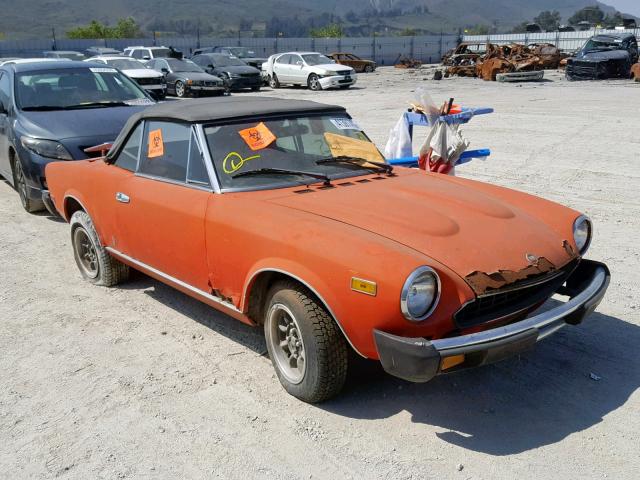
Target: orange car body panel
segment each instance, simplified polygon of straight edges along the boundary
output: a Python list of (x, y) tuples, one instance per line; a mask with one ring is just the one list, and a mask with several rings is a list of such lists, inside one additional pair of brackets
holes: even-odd
[[(401, 336), (439, 338), (455, 333), (454, 312), (476, 296), (464, 277), (476, 271), (491, 273), (500, 270), (519, 270), (528, 266), (526, 254), (534, 254), (561, 268), (574, 257), (565, 244), (575, 249), (572, 226), (578, 212), (534, 196), (488, 184), (410, 169), (396, 168), (396, 177), (365, 176), (334, 182), (334, 189), (317, 186), (218, 194), (142, 177), (100, 161), (56, 162), (47, 166), (46, 174), (55, 206), (65, 217), (65, 199), (73, 195), (92, 217), (102, 243), (206, 293), (215, 292), (233, 304), (236, 310), (203, 300), (247, 323), (249, 293), (257, 274), (266, 270), (285, 272), (309, 286), (325, 303), (356, 351), (369, 358), (378, 359), (372, 333), (375, 328)], [(400, 292), (409, 273), (422, 264), (434, 268), (441, 279), (441, 298), (433, 314), (425, 322), (413, 323), (405, 319), (400, 310)], [(351, 290), (351, 277), (377, 282), (377, 294), (373, 296)], [(122, 190), (132, 199), (130, 205), (116, 202), (115, 193)], [(202, 299), (183, 285), (167, 282), (184, 292)], [(162, 275), (141, 268), (164, 282)], [(137, 212), (128, 211), (137, 202)]]

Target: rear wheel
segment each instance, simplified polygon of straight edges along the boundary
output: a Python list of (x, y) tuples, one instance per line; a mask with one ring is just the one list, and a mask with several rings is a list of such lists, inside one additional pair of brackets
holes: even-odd
[(25, 174), (21, 163), (19, 159), (15, 157), (14, 164), (14, 186), (19, 195), (22, 206), (28, 213), (33, 213), (43, 209), (43, 206), (29, 197)]
[(347, 376), (348, 358), (348, 349), (345, 339), (333, 319), (325, 309), (308, 290), (291, 281), (283, 281), (275, 285), (269, 293), (265, 311), (264, 324), (265, 334), (268, 351), (278, 378), (287, 392), (303, 401), (312, 403), (321, 402), (338, 394), (344, 385)]
[(365, 73), (369, 73), (373, 72), (373, 66), (371, 65), (365, 65), (364, 70)]
[(76, 263), (83, 277), (93, 284), (105, 286), (113, 286), (129, 278), (129, 267), (112, 257), (101, 244), (90, 217), (85, 211), (77, 211), (72, 215), (70, 223), (72, 244)]
[(259, 86), (253, 86), (255, 87), (251, 87), (251, 91), (256, 92), (260, 91), (261, 87)]
[(177, 97), (184, 98), (186, 95), (186, 88), (183, 82), (179, 81), (176, 81), (175, 86), (175, 92)]
[(275, 73), (269, 77), (269, 84), (270, 88), (275, 89), (280, 88), (280, 83)]
[(322, 86), (319, 80), (319, 77), (315, 74), (311, 74), (308, 78), (308, 86), (311, 90), (316, 91), (322, 90)]

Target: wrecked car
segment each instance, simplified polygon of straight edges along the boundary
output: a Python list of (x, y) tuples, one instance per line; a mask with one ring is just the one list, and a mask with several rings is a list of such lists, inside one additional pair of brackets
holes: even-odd
[[(564, 326), (580, 324), (600, 303), (610, 280), (606, 265), (584, 258), (592, 238), (592, 222), (579, 212), (540, 198), (490, 184), (413, 169), (391, 167), (360, 127), (342, 107), (305, 101), (257, 97), (227, 97), (196, 102), (169, 102), (151, 107), (131, 118), (105, 157), (86, 161), (49, 163), (46, 172), (50, 191), (47, 205), (70, 223), (72, 250), (81, 275), (91, 283), (110, 287), (126, 280), (132, 267), (241, 321), (264, 329), (268, 351), (278, 378), (288, 393), (307, 402), (320, 402), (340, 393), (354, 357), (349, 351), (380, 362), (388, 373), (413, 382), (425, 382), (440, 374), (490, 363), (522, 352)], [(568, 298), (541, 312), (536, 310), (554, 294)]]
[(360, 58), (354, 54), (350, 53), (335, 52), (326, 56), (333, 60), (338, 64), (345, 65), (353, 68), (356, 72), (363, 73), (370, 73), (376, 70), (377, 65), (375, 61)]
[(629, 78), (632, 65), (638, 61), (638, 45), (634, 34), (604, 34), (592, 36), (575, 55), (567, 60), (566, 67), (566, 78), (570, 80), (602, 79), (615, 78)]
[(468, 64), (474, 64), (480, 57), (486, 53), (487, 46), (487, 42), (464, 42), (459, 44), (456, 48), (450, 50), (442, 57), (442, 66), (456, 66)]

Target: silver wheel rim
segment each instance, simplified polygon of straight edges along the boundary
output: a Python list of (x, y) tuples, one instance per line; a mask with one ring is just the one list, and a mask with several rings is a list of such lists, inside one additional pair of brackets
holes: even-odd
[(74, 230), (73, 238), (74, 250), (79, 266), (89, 278), (97, 278), (99, 271), (99, 266), (97, 253), (94, 245), (84, 228), (79, 227)]
[(310, 79), (310, 86), (312, 90), (318, 90), (319, 82), (318, 78), (316, 76), (312, 76)]
[(306, 356), (304, 344), (299, 326), (293, 314), (289, 308), (282, 304), (278, 303), (271, 306), (267, 316), (267, 340), (270, 344), (271, 349), (273, 356), (272, 360), (276, 363), (278, 369), (287, 380), (293, 384), (297, 384), (301, 383), (305, 376), (306, 368)]
[(176, 95), (180, 97), (184, 96), (184, 86), (181, 82), (177, 82), (175, 87), (176, 91)]
[(269, 83), (271, 88), (276, 88), (277, 86), (277, 81), (275, 75), (274, 76), (270, 78)]
[(15, 173), (16, 191), (17, 189), (22, 204), (25, 209), (27, 205), (28, 192), (27, 191), (26, 181), (21, 165), (17, 159), (16, 162)]

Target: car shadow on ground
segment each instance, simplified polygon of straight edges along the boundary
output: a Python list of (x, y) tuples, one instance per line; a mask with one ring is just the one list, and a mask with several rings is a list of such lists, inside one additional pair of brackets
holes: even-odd
[[(568, 326), (538, 344), (532, 351), (493, 365), (437, 377), (427, 384), (413, 384), (387, 375), (376, 361), (357, 360), (342, 395), (315, 407), (346, 417), (371, 420), (389, 418), (403, 411), (410, 412), (413, 422), (432, 426), (445, 430), (435, 434), (442, 440), (470, 450), (497, 456), (516, 454), (560, 441), (571, 434), (584, 430), (602, 421), (604, 416), (622, 406), (640, 385), (640, 364), (637, 360), (637, 347), (640, 343), (640, 327), (617, 318), (594, 312), (582, 325), (575, 327)], [(267, 355), (262, 329), (246, 325), (139, 272), (132, 272), (132, 280), (118, 288), (142, 290), (154, 299), (214, 331), (261, 355)]]

